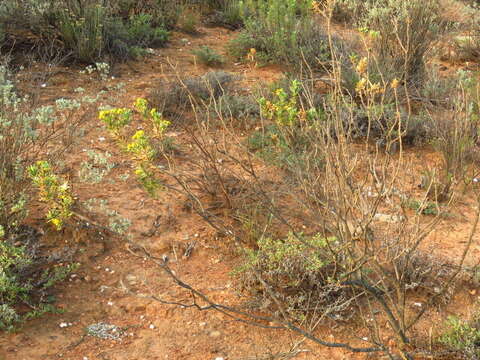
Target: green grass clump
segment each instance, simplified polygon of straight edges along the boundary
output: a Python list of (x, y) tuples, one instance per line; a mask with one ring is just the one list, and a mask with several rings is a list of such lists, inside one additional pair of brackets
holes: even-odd
[(195, 55), (199, 62), (207, 66), (213, 67), (217, 67), (222, 65), (224, 62), (224, 58), (213, 49), (207, 46), (201, 46), (201, 47), (191, 52)]

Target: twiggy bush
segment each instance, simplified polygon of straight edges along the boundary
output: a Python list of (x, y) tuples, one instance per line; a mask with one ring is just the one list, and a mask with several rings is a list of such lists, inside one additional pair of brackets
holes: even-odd
[[(381, 352), (391, 355), (400, 352), (405, 359), (413, 358), (409, 353), (417, 335), (415, 326), (425, 313), (451, 290), (465, 257), (455, 266), (441, 266), (431, 257), (425, 256), (426, 240), (448, 208), (449, 202), (440, 207), (435, 200), (429, 202), (422, 200), (419, 209), (424, 209), (435, 201), (437, 211), (426, 218), (422, 211), (408, 212), (405, 208), (414, 194), (418, 198), (418, 187), (410, 188), (401, 182), (411, 171), (403, 155), (405, 128), (399, 113), (402, 104), (394, 102), (395, 111), (386, 131), (384, 148), (392, 150), (395, 143), (397, 155), (392, 156), (392, 151), (385, 152), (367, 136), (360, 145), (352, 143), (355, 112), (345, 113), (345, 107), (352, 102), (352, 97), (344, 93), (339, 82), (323, 103), (314, 105), (308, 88), (299, 89), (301, 83), (293, 82), (288, 90), (278, 88), (271, 97), (260, 100), (261, 116), (257, 131), (278, 157), (280, 146), (291, 154), (285, 162), (272, 161), (262, 156), (240, 137), (231, 122), (223, 121), (223, 131), (211, 131), (214, 122), (207, 118), (196, 122), (187, 133), (191, 138), (193, 152), (189, 164), (169, 156), (168, 168), (158, 169), (162, 176), (173, 181), (177, 191), (184, 195), (193, 209), (221, 235), (233, 241), (245, 255), (245, 262), (239, 273), (243, 288), (263, 300), (263, 307), (269, 309), (275, 324), (295, 331), (307, 324), (315, 324), (306, 330), (312, 340), (327, 346), (342, 347), (357, 352)], [(316, 324), (340, 324), (346, 320), (350, 334), (353, 327), (363, 340), (352, 346), (354, 336), (335, 344), (313, 336)], [(363, 77), (358, 82), (360, 103), (365, 111), (377, 116), (388, 112), (378, 100), (380, 85)], [(262, 216), (268, 220), (256, 227), (256, 211), (245, 211), (256, 205), (262, 208)], [(427, 293), (430, 299), (419, 306), (410, 306), (417, 293)], [(465, 246), (465, 255), (470, 250), (476, 222)], [(245, 227), (249, 233), (248, 242), (254, 246), (245, 248)], [(390, 84), (394, 94), (398, 84)], [(300, 91), (304, 100), (299, 101)]]
[(467, 170), (469, 165), (478, 159), (477, 143), (478, 143), (480, 120), (479, 116), (480, 102), (480, 85), (475, 76), (463, 72), (459, 72), (457, 79), (456, 87), (453, 92), (449, 94), (447, 102), (447, 110), (440, 116), (432, 116), (429, 125), (429, 131), (434, 146), (442, 155), (444, 164), (440, 178), (441, 187), (432, 188), (432, 192), (431, 196), (436, 197), (442, 201), (449, 196), (456, 184), (466, 184), (470, 183), (472, 179), (467, 177)]
[(149, 101), (158, 111), (166, 116), (177, 116), (179, 124), (183, 113), (191, 109), (191, 104), (206, 102), (216, 99), (227, 93), (229, 87), (239, 78), (233, 74), (223, 71), (210, 71), (202, 76), (194, 77), (179, 78), (168, 82), (162, 81), (157, 84), (151, 92), (149, 96)]
[(396, 78), (410, 87), (421, 87), (424, 79), (425, 65), (425, 56), (435, 41), (445, 30), (447, 26), (441, 15), (441, 5), (437, 0), (426, 2), (420, 0), (406, 1), (395, 0), (369, 1), (342, 0), (334, 3), (349, 9), (352, 20), (365, 35), (364, 40), (370, 53), (370, 73), (386, 84)]

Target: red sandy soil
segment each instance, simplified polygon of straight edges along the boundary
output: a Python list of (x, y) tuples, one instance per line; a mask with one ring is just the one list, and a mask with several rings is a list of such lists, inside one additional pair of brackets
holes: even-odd
[[(316, 346), (286, 331), (273, 331), (241, 324), (215, 311), (201, 311), (165, 305), (141, 296), (151, 294), (164, 298), (191, 301), (189, 294), (175, 286), (157, 266), (128, 252), (123, 242), (113, 239), (103, 240), (95, 230), (67, 230), (63, 233), (50, 236), (50, 241), (65, 241), (84, 249), (79, 258), (81, 265), (72, 279), (56, 289), (59, 306), (65, 310), (62, 314), (49, 314), (28, 322), (18, 333), (0, 334), (0, 360), (60, 359), (71, 360), (87, 360), (221, 359), (364, 359), (367, 355), (353, 355), (348, 352)], [(118, 176), (132, 172), (94, 114), (85, 125), (85, 135), (72, 150), (67, 159), (67, 169), (77, 169), (86, 158), (84, 148), (113, 153), (111, 161), (119, 164), (109, 176), (115, 179), (115, 184), (104, 181), (99, 185), (76, 184), (73, 191), (81, 199), (95, 198), (108, 199), (110, 207), (132, 222), (131, 233), (134, 240), (145, 245), (157, 256), (168, 254), (173, 268), (183, 280), (194, 285), (216, 301), (232, 305), (247, 300), (235, 291), (230, 273), (238, 261), (219, 240), (215, 239), (212, 231), (205, 223), (183, 209), (175, 195), (164, 192), (156, 199), (150, 198), (139, 186), (132, 175), (127, 181), (119, 181)], [(195, 63), (191, 50), (201, 45), (207, 45), (221, 53), (225, 53), (224, 44), (233, 35), (228, 29), (206, 28), (196, 37), (176, 33), (167, 48), (155, 50), (155, 54), (141, 61), (117, 66), (113, 70), (115, 78), (104, 82), (72, 69), (56, 69), (39, 92), (40, 102), (47, 103), (60, 97), (79, 96), (73, 90), (81, 86), (91, 95), (108, 86), (125, 82), (125, 91), (107, 91), (105, 104), (129, 106), (137, 98), (148, 94), (156, 80), (174, 77), (176, 73), (183, 75), (201, 75), (210, 69)], [(451, 217), (445, 219), (429, 241), (441, 255), (455, 261), (461, 254), (461, 243), (466, 241), (473, 215), (473, 202), (467, 195), (462, 198)], [(468, 316), (473, 304), (477, 301), (477, 289), (472, 286), (457, 292), (448, 308), (441, 311), (433, 311), (428, 316), (432, 324), (439, 324), (452, 312)], [(258, 67), (228, 62), (222, 70), (245, 74), (244, 85), (252, 87), (260, 81), (271, 81), (280, 77), (283, 70), (279, 67)], [(85, 335), (85, 327), (95, 322), (104, 322), (125, 328), (125, 336), (119, 340), (103, 340)], [(409, 154), (414, 165), (420, 168), (427, 162), (438, 161), (438, 155), (427, 149), (416, 149)], [(480, 234), (475, 234), (475, 247), (466, 263), (473, 264), (480, 255)], [(191, 257), (182, 258), (183, 250), (192, 239), (198, 241)], [(161, 216), (158, 231), (150, 238), (141, 234), (150, 229), (159, 214)], [(142, 295), (136, 297), (122, 291), (122, 283)], [(25, 80), (29, 75), (28, 71), (44, 71), (41, 64), (37, 69), (26, 69)], [(334, 339), (335, 329), (325, 335), (329, 341)], [(287, 352), (292, 349), (299, 350), (288, 357)], [(33, 88), (25, 83), (23, 90), (28, 91)], [(72, 170), (68, 175), (74, 178), (77, 173)], [(418, 179), (407, 179), (413, 185)], [(59, 327), (64, 322), (72, 326)], [(371, 355), (369, 359), (375, 359), (379, 355)], [(426, 335), (430, 329), (425, 327)]]

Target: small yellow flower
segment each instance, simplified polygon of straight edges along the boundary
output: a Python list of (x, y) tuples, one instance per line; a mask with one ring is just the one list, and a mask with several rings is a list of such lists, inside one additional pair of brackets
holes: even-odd
[(372, 94), (378, 94), (383, 92), (383, 90), (380, 85), (379, 83), (376, 83), (371, 85), (370, 89), (369, 89)]
[(367, 80), (364, 78), (363, 78), (359, 81), (358, 81), (355, 88), (356, 92), (361, 92), (365, 90), (367, 84)]
[(255, 48), (250, 48), (249, 53), (247, 55), (247, 60), (251, 62), (255, 62), (256, 54), (257, 52)]
[(356, 71), (360, 74), (362, 75), (363, 74), (366, 72), (368, 64), (367, 58), (363, 57), (358, 63), (356, 67)]
[(311, 7), (312, 7), (312, 11), (317, 14), (321, 14), (322, 12), (321, 8), (320, 7), (319, 2), (315, 1), (313, 1)]
[(391, 85), (392, 88), (395, 89), (397, 88), (399, 84), (399, 80), (396, 78), (392, 80)]

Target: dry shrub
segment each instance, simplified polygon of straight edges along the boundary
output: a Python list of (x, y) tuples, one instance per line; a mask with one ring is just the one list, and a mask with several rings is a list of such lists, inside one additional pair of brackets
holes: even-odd
[(149, 100), (155, 108), (156, 108), (166, 116), (171, 116), (179, 118), (181, 114), (191, 109), (192, 104), (204, 102), (208, 102), (212, 99), (216, 99), (222, 96), (238, 77), (230, 73), (222, 71), (213, 71), (207, 73), (202, 76), (186, 78), (179, 77), (171, 81), (160, 81), (151, 92), (149, 95)]

